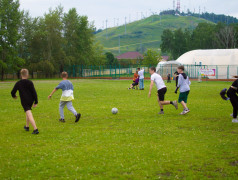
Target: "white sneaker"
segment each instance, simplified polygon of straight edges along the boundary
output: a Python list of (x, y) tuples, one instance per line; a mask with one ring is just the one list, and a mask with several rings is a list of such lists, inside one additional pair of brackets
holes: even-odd
[(184, 110), (184, 111), (180, 113), (180, 115), (184, 115), (190, 112), (190, 110), (188, 109), (186, 110)]
[(238, 123), (238, 120), (237, 119), (233, 119), (232, 122), (233, 123)]
[(191, 111), (188, 109), (186, 110), (182, 110), (184, 111), (180, 113), (180, 115), (184, 115), (189, 113)]

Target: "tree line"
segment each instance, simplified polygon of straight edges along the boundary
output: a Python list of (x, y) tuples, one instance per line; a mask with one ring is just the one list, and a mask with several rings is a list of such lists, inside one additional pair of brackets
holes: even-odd
[(204, 19), (212, 22), (217, 23), (221, 22), (225, 24), (229, 24), (238, 23), (238, 19), (234, 17), (230, 16), (227, 16), (223, 14), (217, 14), (205, 12), (206, 13), (194, 13), (189, 10), (186, 11), (188, 12), (180, 12), (177, 10), (165, 10), (160, 13), (160, 15), (174, 15), (187, 16), (191, 16), (199, 18), (203, 18)]
[(65, 65), (71, 65), (75, 64), (86, 65), (100, 65), (106, 63), (106, 56), (103, 52), (103, 46), (97, 42), (96, 42), (94, 33), (95, 27), (88, 20), (87, 16), (80, 16), (74, 7), (65, 13), (62, 7), (60, 6), (54, 9), (50, 9), (49, 12), (45, 13), (43, 17), (38, 17), (34, 18), (29, 15), (29, 12), (19, 10), (20, 5), (18, 0), (0, 0), (0, 65), (1, 77), (3, 80), (4, 74), (11, 72), (19, 72), (20, 68), (24, 67), (28, 68), (31, 73), (40, 71), (48, 75), (54, 73), (63, 71)]
[(160, 46), (163, 53), (166, 53), (170, 55), (172, 59), (176, 59), (183, 54), (188, 51), (198, 49), (229, 49), (238, 48), (238, 24), (233, 24), (227, 25), (223, 23), (214, 24), (210, 23), (199, 23), (197, 27), (193, 30), (184, 29), (186, 30), (178, 29), (174, 31), (168, 29), (164, 30), (161, 39), (162, 42)]

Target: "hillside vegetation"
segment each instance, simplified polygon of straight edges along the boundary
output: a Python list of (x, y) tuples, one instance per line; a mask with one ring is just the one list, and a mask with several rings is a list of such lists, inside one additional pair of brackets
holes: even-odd
[(119, 53), (119, 38), (120, 40), (120, 52), (123, 53), (129, 51), (135, 51), (144, 52), (144, 50), (149, 48), (154, 49), (159, 49), (161, 41), (161, 37), (163, 30), (168, 29), (174, 30), (180, 28), (185, 29), (187, 28), (193, 30), (198, 24), (204, 22), (213, 23), (204, 19), (190, 16), (184, 16), (162, 15), (160, 20), (160, 15), (155, 15), (144, 19), (127, 24), (127, 32), (125, 35), (125, 26), (121, 26), (108, 29), (96, 34), (96, 39), (101, 42), (104, 46), (104, 51), (110, 51), (116, 55), (120, 54)]

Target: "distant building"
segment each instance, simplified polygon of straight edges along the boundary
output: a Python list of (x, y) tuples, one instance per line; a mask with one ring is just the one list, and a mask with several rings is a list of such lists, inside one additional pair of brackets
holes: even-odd
[(162, 60), (160, 61), (168, 61), (169, 60), (169, 56), (162, 56)]
[(117, 58), (119, 63), (122, 65), (127, 65), (132, 64), (130, 65), (136, 64), (140, 64), (143, 60), (144, 59), (143, 55), (138, 52), (128, 52), (123, 54), (122, 54), (116, 57)]

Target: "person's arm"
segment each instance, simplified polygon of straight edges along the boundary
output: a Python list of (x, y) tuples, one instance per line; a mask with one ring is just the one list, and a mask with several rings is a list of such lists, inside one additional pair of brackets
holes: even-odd
[(36, 106), (38, 103), (38, 97), (33, 83), (31, 81), (31, 90), (33, 97), (34, 103), (33, 107), (37, 107)]
[(179, 76), (178, 81), (178, 83), (175, 91), (176, 95), (179, 88), (181, 85), (181, 76)]
[(151, 80), (150, 89), (149, 88), (149, 93), (148, 97), (151, 97), (151, 93), (153, 86), (154, 82), (155, 81)]
[(16, 83), (12, 91), (11, 92), (12, 97), (15, 99), (17, 99), (16, 93), (18, 89), (17, 83)]
[(55, 88), (48, 97), (48, 99), (52, 99), (51, 98), (53, 95), (58, 89)]

